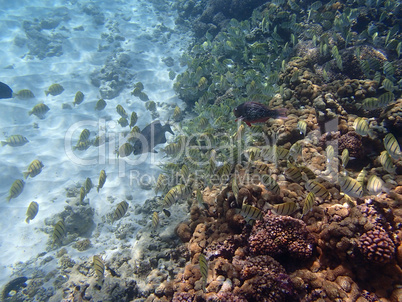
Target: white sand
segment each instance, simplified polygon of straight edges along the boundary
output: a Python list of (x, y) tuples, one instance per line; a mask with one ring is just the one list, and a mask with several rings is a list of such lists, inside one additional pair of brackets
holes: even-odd
[[(178, 58), (186, 43), (183, 37), (173, 33), (166, 44), (148, 41), (143, 34), (152, 35), (156, 25), (163, 23), (157, 19), (162, 17), (164, 26), (174, 29), (174, 14), (169, 12), (156, 13), (153, 7), (145, 1), (126, 1), (97, 1), (106, 19), (105, 25), (94, 25), (93, 17), (85, 14), (78, 3), (67, 1), (66, 9), (61, 8), (66, 1), (9, 1), (0, 10), (0, 29), (2, 33), (0, 44), (0, 81), (6, 83), (16, 92), (21, 89), (29, 89), (36, 95), (35, 99), (23, 100), (15, 98), (0, 101), (0, 140), (5, 140), (9, 135), (20, 134), (28, 138), (29, 143), (20, 147), (0, 146), (0, 269), (0, 286), (9, 281), (15, 263), (29, 260), (45, 250), (49, 236), (39, 229), (45, 227), (44, 220), (62, 211), (66, 205), (66, 188), (82, 183), (88, 176), (97, 185), (100, 169), (106, 169), (107, 183), (98, 195), (94, 187), (87, 197), (95, 210), (95, 222), (99, 224), (102, 216), (113, 211), (116, 205), (128, 195), (134, 195), (131, 205), (140, 204), (154, 195), (153, 191), (141, 189), (135, 181), (142, 176), (147, 181), (160, 173), (157, 164), (163, 160), (163, 153), (156, 154), (152, 161), (148, 158), (139, 163), (132, 154), (128, 160), (117, 160), (114, 150), (114, 139), (119, 140), (119, 132), (130, 130), (115, 123), (119, 117), (114, 107), (120, 103), (130, 115), (135, 110), (139, 117), (137, 124), (141, 129), (152, 121), (150, 112), (145, 109), (145, 103), (131, 95), (132, 87), (124, 89), (118, 97), (107, 101), (107, 107), (99, 112), (93, 109), (100, 96), (99, 89), (91, 84), (89, 74), (103, 66), (114, 48), (98, 52), (98, 44), (107, 45), (101, 38), (101, 33), (109, 33), (109, 21), (118, 22), (115, 26), (126, 40), (120, 43), (124, 52), (130, 56), (133, 65), (131, 69), (136, 76), (132, 84), (141, 81), (150, 100), (184, 106), (176, 97), (172, 87), (173, 83), (168, 76), (169, 69), (160, 59), (170, 56), (174, 58), (176, 63), (173, 69), (179, 73)], [(60, 33), (68, 37), (63, 43), (63, 56), (41, 59), (27, 59), (28, 48), (15, 46), (14, 40), (17, 35), (26, 38), (21, 26), (24, 20), (39, 19), (56, 11), (66, 11), (71, 20), (63, 21), (55, 30), (44, 30), (45, 33)], [(107, 253), (120, 244), (112, 232), (119, 223), (133, 221), (133, 217), (125, 217), (113, 226), (104, 227), (93, 248), (84, 253), (80, 253), (68, 246), (70, 255), (89, 257), (94, 254)], [(13, 181), (20, 178), (33, 159), (40, 159), (45, 166), (41, 174), (33, 178), (28, 178), (21, 195), (7, 203), (6, 198)], [(91, 132), (91, 140), (100, 131), (105, 131), (112, 141), (99, 148), (91, 146), (87, 151), (72, 151), (71, 146), (77, 142), (80, 132), (87, 127)], [(34, 105), (43, 102), (51, 108), (43, 120), (27, 113)], [(24, 222), (27, 208), (32, 199), (40, 204), (39, 213), (29, 225)], [(71, 104), (78, 89), (85, 94), (84, 103), (69, 110), (62, 110), (62, 103)], [(66, 90), (59, 96), (45, 96), (44, 91), (53, 83), (60, 83)], [(167, 111), (157, 108), (163, 125), (167, 121), (173, 110)], [(47, 271), (55, 267), (56, 259), (44, 267), (34, 262), (30, 268), (38, 267)], [(115, 13), (132, 17), (129, 21), (124, 21)], [(72, 29), (82, 25), (85, 31), (76, 31)], [(112, 204), (106, 199), (112, 195), (116, 201)], [(68, 31), (59, 30), (63, 25)], [(173, 136), (167, 133), (168, 141)], [(3, 69), (11, 65), (14, 69)], [(38, 128), (32, 126), (37, 122)], [(53, 250), (49, 255), (55, 255)], [(133, 177), (130, 181), (130, 172)]]

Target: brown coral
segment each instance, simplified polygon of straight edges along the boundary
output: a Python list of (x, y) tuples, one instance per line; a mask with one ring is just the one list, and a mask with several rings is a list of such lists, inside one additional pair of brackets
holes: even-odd
[(395, 256), (395, 246), (393, 242), (385, 231), (385, 230), (379, 227), (377, 227), (361, 235), (358, 242), (358, 247), (360, 251), (366, 260), (373, 263), (384, 264), (389, 263)]

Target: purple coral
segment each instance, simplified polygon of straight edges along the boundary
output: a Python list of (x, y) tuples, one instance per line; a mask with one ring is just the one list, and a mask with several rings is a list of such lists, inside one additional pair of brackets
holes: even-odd
[(368, 231), (361, 236), (360, 237), (358, 243), (358, 247), (364, 258), (368, 261), (373, 263), (384, 264), (389, 263), (395, 256), (395, 246), (393, 242), (387, 233), (382, 227), (377, 227)]
[(195, 301), (195, 296), (194, 294), (190, 294), (186, 292), (175, 292), (173, 297), (172, 302), (191, 302)]
[(341, 153), (344, 149), (348, 149), (350, 157), (355, 157), (353, 158), (359, 159), (363, 158), (364, 154), (364, 150), (362, 142), (361, 137), (360, 135), (353, 131), (350, 131), (343, 135), (339, 138), (338, 147), (338, 151)]
[(235, 294), (244, 295), (248, 301), (259, 301), (264, 302), (297, 301), (297, 299), (293, 284), (290, 279), (285, 270), (275, 259), (267, 255), (260, 255), (262, 256), (248, 257), (244, 260), (241, 259), (236, 256), (233, 260), (233, 264), (237, 269), (241, 269), (240, 275), (243, 282), (242, 286), (237, 290), (235, 290)]
[(266, 215), (263, 219), (256, 222), (249, 238), (249, 250), (254, 255), (269, 255), (274, 256), (284, 254), (289, 254), (291, 257), (299, 259), (309, 259), (312, 255), (315, 239), (306, 228), (306, 224), (302, 221), (288, 216), (282, 216)]

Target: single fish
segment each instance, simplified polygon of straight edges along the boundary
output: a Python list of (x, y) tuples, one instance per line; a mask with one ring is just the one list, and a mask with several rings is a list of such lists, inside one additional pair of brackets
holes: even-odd
[(166, 175), (161, 173), (162, 174), (159, 174), (155, 187), (155, 195), (156, 195), (160, 192), (165, 192), (168, 183), (168, 179)]
[(52, 239), (53, 239), (53, 241), (52, 248), (55, 244), (60, 245), (61, 245), (64, 238), (67, 232), (66, 233), (66, 228), (65, 224), (63, 220), (59, 220), (54, 227)]
[(267, 108), (266, 106), (260, 103), (254, 102), (246, 102), (234, 108), (233, 112), (236, 118), (236, 122), (239, 119), (245, 122), (249, 127), (253, 123), (258, 123), (267, 121), (270, 118), (286, 118), (286, 108), (276, 109), (272, 110)]
[(297, 206), (295, 202), (291, 201), (287, 202), (273, 205), (270, 206), (271, 211), (277, 215), (286, 216), (288, 216), (295, 212), (297, 210)]
[(206, 290), (205, 288), (206, 286), (208, 274), (208, 264), (206, 258), (204, 254), (200, 254), (199, 257), (199, 262), (200, 270), (202, 278), (202, 288), (205, 293)]
[(48, 96), (50, 93), (52, 96), (56, 96), (62, 93), (64, 90), (63, 86), (59, 84), (53, 84), (48, 88), (49, 89), (45, 91), (45, 95)]
[(393, 174), (396, 170), (396, 168), (393, 163), (392, 159), (388, 152), (385, 150), (383, 151), (382, 151), (379, 157), (379, 160), (384, 169), (389, 173)]
[(99, 255), (95, 255), (94, 257), (93, 255), (93, 264), (96, 276), (97, 282), (97, 283), (99, 286), (103, 283), (104, 277), (104, 271), (105, 267), (103, 259)]
[(1, 145), (4, 146), (4, 145), (8, 145), (12, 147), (17, 147), (22, 146), (29, 142), (27, 138), (21, 135), (17, 135), (12, 135), (7, 138), (6, 141), (1, 141)]
[(302, 213), (303, 216), (309, 212), (313, 207), (315, 202), (315, 194), (313, 192), (309, 192), (305, 200), (303, 208)]
[(243, 201), (242, 207), (240, 213), (243, 216), (247, 223), (251, 223), (249, 222), (253, 220), (253, 221), (262, 219), (264, 213), (259, 209), (251, 205), (245, 204), (244, 202), (246, 198), (246, 196)]
[(386, 149), (391, 157), (395, 159), (400, 159), (398, 158), (402, 155), (400, 147), (398, 142), (394, 135), (390, 133), (388, 133), (384, 138), (383, 140), (385, 149)]
[(129, 127), (131, 128), (134, 127), (138, 119), (137, 113), (133, 111), (131, 114)]
[(314, 193), (317, 197), (322, 197), (320, 198), (327, 199), (325, 198), (329, 197), (329, 193), (327, 189), (321, 184), (314, 180), (307, 180), (305, 184), (305, 188), (309, 191)]
[(167, 132), (174, 134), (169, 124), (165, 124), (164, 126), (157, 120), (146, 126), (141, 132), (139, 136), (139, 139), (135, 142), (134, 146), (134, 150), (133, 154), (136, 155), (148, 152), (152, 152), (157, 153), (154, 149), (155, 145), (166, 143), (166, 139), (165, 134)]
[(36, 176), (40, 173), (41, 173), (42, 169), (44, 166), (42, 162), (36, 159), (32, 161), (28, 167), (28, 169), (25, 173), (24, 171), (23, 174), (24, 179), (27, 179), (28, 175), (29, 176), (32, 178)]
[(43, 119), (46, 113), (50, 110), (48, 106), (42, 103), (35, 105), (32, 109), (28, 114), (30, 115), (34, 114), (36, 116), (41, 119)]
[(157, 212), (155, 212), (157, 211), (153, 212), (152, 219), (152, 225), (153, 229), (156, 229), (158, 227), (159, 223), (159, 216)]
[(354, 126), (356, 133), (357, 133), (362, 136), (367, 136), (369, 131), (369, 126), (367, 118), (365, 118), (357, 117), (354, 122)]
[(384, 181), (379, 177), (375, 175), (371, 175), (368, 179), (367, 184), (367, 189), (370, 194), (378, 195), (379, 194), (383, 191), (384, 187)]
[(307, 132), (307, 122), (303, 120), (301, 120), (297, 123), (297, 127), (300, 132), (300, 134), (303, 134), (305, 136)]
[(273, 194), (278, 195), (280, 194), (280, 188), (278, 184), (270, 175), (265, 174), (261, 176), (261, 180), (262, 184), (264, 184), (267, 189), (273, 193)]
[(99, 178), (99, 182), (97, 187), (97, 191), (98, 193), (100, 189), (104, 186), (107, 176), (105, 172), (105, 170), (101, 170)]
[(361, 183), (354, 179), (348, 176), (339, 176), (338, 179), (341, 190), (346, 194), (352, 197), (359, 198), (363, 197), (363, 189)]
[(341, 157), (342, 164), (343, 168), (347, 168), (346, 167), (348, 163), (350, 158), (349, 154), (349, 150), (345, 148), (342, 152)]
[(93, 185), (92, 181), (89, 177), (87, 178), (86, 179), (83, 186), (85, 188), (85, 192), (88, 194), (93, 187)]
[(95, 110), (99, 110), (98, 111), (102, 110), (106, 107), (107, 103), (102, 99), (99, 99), (96, 104), (95, 106)]
[(74, 106), (77, 105), (81, 104), (83, 102), (84, 98), (84, 94), (80, 91), (78, 91), (75, 96), (73, 103)]
[(116, 210), (114, 212), (112, 223), (122, 218), (126, 213), (129, 206), (129, 204), (125, 201), (121, 201), (117, 206)]
[(30, 220), (33, 220), (36, 216), (38, 212), (39, 208), (39, 204), (37, 202), (33, 201), (32, 201), (29, 206), (26, 213), (27, 218), (26, 218), (25, 222), (29, 224)]
[(166, 210), (168, 209), (163, 209), (163, 211), (166, 216), (166, 217), (170, 217), (171, 215), (170, 211)]
[(22, 179), (18, 179), (14, 181), (9, 191), (9, 196), (6, 198), (8, 202), (13, 198), (17, 198), (22, 192), (24, 188), (25, 183)]
[(118, 153), (118, 156), (121, 157), (126, 157), (130, 155), (133, 152), (134, 148), (130, 143), (127, 142), (120, 146)]
[(21, 89), (23, 90), (19, 90), (17, 93), (13, 93), (13, 96), (16, 97), (20, 98), (21, 99), (26, 99), (35, 98), (35, 97), (32, 91), (28, 89)]
[(11, 88), (6, 84), (2, 82), (0, 82), (0, 99), (12, 98), (13, 96), (13, 92)]
[(122, 117), (126, 119), (127, 117), (128, 119), (128, 115), (124, 108), (119, 104), (116, 106), (116, 110), (118, 114)]

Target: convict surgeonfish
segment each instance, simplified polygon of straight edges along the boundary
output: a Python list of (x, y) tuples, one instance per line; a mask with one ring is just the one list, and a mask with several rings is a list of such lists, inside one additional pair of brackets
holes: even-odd
[(315, 202), (315, 194), (313, 192), (309, 192), (305, 200), (303, 207), (302, 214), (303, 216), (309, 212), (313, 207)]
[(29, 164), (28, 169), (26, 172), (23, 172), (23, 176), (25, 180), (29, 175), (32, 178), (36, 176), (41, 173), (42, 169), (44, 166), (42, 162), (37, 159), (35, 159)]
[(126, 142), (121, 146), (120, 147), (118, 151), (118, 156), (121, 157), (126, 157), (130, 155), (134, 150), (134, 145), (133, 147), (130, 143)]
[(63, 238), (65, 237), (66, 233), (67, 233), (65, 224), (63, 220), (59, 220), (54, 227), (52, 239), (53, 240), (52, 247), (55, 245), (62, 245)]
[(278, 195), (280, 194), (280, 188), (278, 184), (270, 175), (265, 174), (261, 176), (261, 182), (267, 189), (273, 193), (273, 194)]
[(154, 211), (152, 217), (152, 228), (155, 229), (158, 227), (159, 223), (159, 217), (158, 212)]
[(243, 201), (242, 207), (240, 213), (243, 216), (247, 223), (249, 223), (252, 221), (254, 221), (262, 219), (264, 213), (259, 209), (251, 205), (245, 204), (246, 196)]
[(126, 213), (129, 206), (129, 204), (125, 201), (121, 201), (117, 206), (116, 210), (114, 212), (112, 222), (113, 223), (118, 220), (122, 218)]
[(32, 110), (27, 114), (32, 115), (32, 114), (34, 115), (41, 119), (43, 119), (48, 111), (50, 110), (48, 106), (42, 103), (40, 103), (36, 105), (32, 108)]
[(300, 142), (295, 142), (291, 147), (289, 150), (288, 159), (293, 159), (293, 162), (297, 162), (299, 156), (302, 156), (302, 150), (303, 148)]
[(321, 184), (314, 180), (307, 180), (305, 184), (305, 188), (309, 191), (314, 193), (316, 197), (319, 197), (325, 199), (329, 197), (329, 193), (327, 189)]
[(382, 151), (379, 157), (379, 160), (384, 169), (389, 173), (393, 174), (396, 170), (396, 168), (394, 165), (390, 155), (389, 154), (385, 149), (384, 151)]
[(307, 132), (307, 122), (303, 120), (300, 120), (299, 122), (298, 120), (297, 127), (300, 132), (300, 134), (303, 134), (305, 136)]
[(86, 179), (83, 186), (85, 188), (85, 192), (88, 194), (91, 190), (93, 188), (93, 184), (91, 178), (87, 177), (89, 178), (86, 178)]
[(80, 91), (78, 91), (75, 96), (73, 103), (74, 106), (77, 105), (81, 104), (83, 102), (84, 98), (84, 94)]
[(271, 204), (269, 208), (274, 214), (284, 216), (288, 216), (294, 213), (297, 209), (297, 205), (295, 202), (291, 201), (288, 202), (272, 205)]
[(59, 84), (53, 84), (48, 88), (49, 89), (45, 91), (45, 95), (48, 96), (49, 94), (53, 96), (56, 96), (61, 94), (64, 90), (63, 86)]
[(93, 256), (93, 265), (96, 276), (96, 281), (98, 286), (101, 286), (104, 280), (104, 275), (105, 265), (103, 260), (100, 255), (97, 255)]
[(350, 158), (349, 154), (349, 150), (345, 148), (342, 152), (341, 157), (342, 164), (343, 168), (347, 168), (346, 167), (348, 163)]
[(367, 136), (369, 131), (369, 126), (367, 118), (365, 118), (357, 117), (355, 120), (353, 125), (355, 129), (356, 133), (357, 133), (362, 136)]
[(5, 99), (14, 97), (13, 96), (13, 92), (11, 88), (6, 84), (2, 82), (0, 82), (0, 99)]
[(103, 188), (104, 185), (107, 177), (105, 170), (101, 170), (99, 178), (99, 180), (97, 188), (97, 192), (99, 192), (100, 189)]
[(276, 109), (272, 110), (260, 103), (254, 102), (246, 102), (234, 108), (233, 112), (236, 118), (236, 122), (238, 120), (244, 121), (249, 127), (253, 123), (261, 123), (266, 121), (270, 118), (276, 119), (279, 118), (286, 118), (286, 108)]
[(3, 146), (8, 145), (12, 147), (17, 147), (22, 146), (29, 142), (27, 138), (21, 135), (17, 135), (19, 134), (15, 135), (12, 135), (8, 137), (5, 141), (1, 141), (1, 145)]
[(395, 159), (399, 159), (399, 156), (400, 158), (402, 154), (401, 151), (399, 144), (394, 135), (390, 133), (388, 133), (384, 138), (383, 140), (385, 149), (386, 149), (391, 157)]
[(84, 187), (81, 187), (80, 189), (80, 193), (79, 198), (80, 204), (82, 204), (85, 198), (87, 193)]
[(22, 179), (18, 179), (14, 181), (9, 191), (9, 196), (6, 198), (8, 203), (12, 198), (17, 198), (22, 192), (24, 188), (25, 183)]
[(137, 113), (133, 111), (131, 114), (129, 127), (131, 128), (134, 127), (138, 119)]
[(333, 146), (332, 145), (329, 145), (326, 147), (326, 151), (327, 163), (333, 162), (332, 161), (335, 155), (335, 151)]
[(169, 124), (161, 125), (160, 121), (157, 120), (148, 125), (141, 131), (139, 136), (134, 145), (134, 155), (136, 155), (148, 152), (152, 152), (157, 153), (154, 149), (155, 145), (166, 143), (165, 133), (168, 132), (174, 135), (174, 133), (171, 129)]
[(166, 188), (167, 188), (168, 180), (167, 176), (165, 174), (161, 173), (162, 174), (159, 174), (154, 190), (155, 190), (155, 195), (156, 195), (160, 192), (165, 192)]
[(375, 175), (371, 175), (368, 179), (367, 184), (367, 191), (371, 194), (376, 195), (380, 194), (383, 190), (385, 185), (384, 181), (379, 177)]
[(121, 117), (126, 119), (127, 117), (128, 119), (128, 115), (124, 108), (119, 104), (116, 106), (116, 110), (117, 112)]
[(287, 178), (297, 183), (301, 182), (302, 178), (302, 175), (300, 169), (296, 166), (288, 162), (288, 168), (284, 171), (286, 178)]
[(36, 216), (38, 212), (39, 208), (39, 204), (37, 202), (33, 201), (29, 204), (26, 214), (27, 218), (26, 218), (25, 222), (29, 224), (30, 220), (33, 220)]
[(91, 145), (90, 141), (88, 140), (84, 141), (78, 141), (76, 145), (71, 149), (76, 150), (78, 150), (83, 151), (88, 149)]
[(17, 93), (13, 93), (13, 96), (21, 99), (26, 99), (35, 98), (35, 97), (32, 91), (28, 89), (21, 89), (23, 90), (19, 90)]
[(359, 198), (363, 197), (363, 188), (360, 182), (348, 176), (342, 176), (338, 175), (338, 181), (341, 189), (344, 193), (352, 197)]
[(102, 99), (99, 99), (96, 104), (95, 106), (95, 110), (101, 111), (102, 110), (106, 107), (107, 103)]
[(207, 260), (204, 254), (200, 254), (199, 257), (199, 261), (200, 271), (202, 279), (202, 288), (205, 293), (206, 290), (206, 286), (208, 275), (208, 265)]

